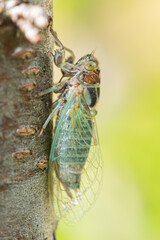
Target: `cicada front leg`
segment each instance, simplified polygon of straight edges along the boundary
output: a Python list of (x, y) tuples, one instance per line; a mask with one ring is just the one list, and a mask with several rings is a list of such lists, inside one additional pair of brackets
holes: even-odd
[(73, 64), (75, 60), (75, 56), (74, 52), (70, 49), (66, 47), (65, 46), (65, 50), (71, 54), (67, 57), (66, 62)]
[[(54, 39), (56, 44), (59, 48), (60, 49), (55, 50), (55, 54), (53, 55), (54, 59), (54, 62), (56, 66), (60, 68), (63, 74), (63, 77), (70, 77), (74, 75), (79, 71), (79, 67), (75, 66), (74, 62), (75, 58), (75, 56), (72, 50), (64, 46), (60, 40), (59, 39), (56, 32), (53, 30), (52, 25), (52, 18), (50, 18), (50, 22), (49, 27), (50, 27), (50, 31)], [(67, 51), (70, 55), (65, 59), (65, 55)]]

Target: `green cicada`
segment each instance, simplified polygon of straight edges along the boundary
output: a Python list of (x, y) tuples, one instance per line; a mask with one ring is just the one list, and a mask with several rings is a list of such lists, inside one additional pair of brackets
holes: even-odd
[[(49, 162), (49, 184), (51, 192), (51, 196), (56, 214), (59, 218), (63, 218), (67, 222), (72, 223), (77, 222), (83, 213), (88, 210), (91, 205), (95, 200), (99, 187), (102, 175), (102, 162), (96, 126), (95, 117), (97, 113), (95, 107), (98, 101), (100, 93), (100, 76), (99, 64), (96, 58), (91, 54), (87, 54), (74, 63), (74, 55), (71, 50), (63, 46), (56, 34), (50, 26), (50, 29), (56, 44), (59, 48), (55, 51), (54, 60), (55, 65), (61, 69), (62, 73), (62, 77), (58, 84), (40, 93), (39, 96), (52, 92), (52, 91), (59, 94), (58, 100), (53, 103), (53, 109), (43, 126), (40, 135), (54, 115), (56, 116), (53, 140), (50, 153)], [(70, 55), (66, 60), (65, 56), (66, 50)]]

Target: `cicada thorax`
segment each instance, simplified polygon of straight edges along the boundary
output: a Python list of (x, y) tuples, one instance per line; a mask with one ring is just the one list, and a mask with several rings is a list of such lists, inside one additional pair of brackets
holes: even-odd
[[(92, 139), (91, 128), (92, 130), (92, 122), (88, 118), (87, 123), (82, 120), (79, 124), (76, 114), (76, 110), (74, 110), (75, 117), (73, 121), (72, 111), (72, 109), (67, 118), (63, 120), (62, 126), (60, 130), (55, 151), (54, 157), (56, 160), (55, 168), (57, 177), (61, 182), (65, 189), (68, 195), (72, 198), (71, 194), (70, 189), (77, 190), (80, 188), (81, 173), (85, 164), (89, 151)], [(57, 121), (58, 123), (58, 118)], [(56, 125), (55, 128), (56, 130)]]
[(78, 79), (85, 84), (86, 84), (86, 87), (84, 89), (83, 94), (86, 102), (88, 106), (92, 108), (93, 107), (96, 105), (99, 99), (100, 93), (100, 87), (95, 87), (93, 86), (100, 83), (100, 80), (99, 73), (91, 72), (85, 72), (85, 71), (83, 72), (78, 77)]

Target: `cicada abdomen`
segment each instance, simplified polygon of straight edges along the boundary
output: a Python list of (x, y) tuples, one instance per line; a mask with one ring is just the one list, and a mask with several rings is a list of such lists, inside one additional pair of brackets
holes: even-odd
[(72, 193), (71, 195), (70, 189), (80, 189), (80, 184), (81, 172), (85, 164), (89, 151), (91, 143), (92, 137), (91, 133), (92, 131), (92, 123), (90, 120), (85, 122), (84, 120), (78, 120), (78, 114), (82, 114), (78, 109), (76, 113), (72, 112), (75, 116), (68, 116), (62, 124), (57, 141), (57, 146), (56, 144), (54, 159), (56, 159), (56, 169), (55, 167), (57, 177), (63, 184), (68, 195), (72, 198)]

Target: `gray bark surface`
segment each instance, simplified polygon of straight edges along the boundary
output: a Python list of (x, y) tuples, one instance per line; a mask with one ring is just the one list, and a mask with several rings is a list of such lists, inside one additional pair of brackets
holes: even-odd
[[(52, 132), (52, 124), (50, 123), (41, 137), (37, 137), (39, 132), (50, 111), (51, 105), (51, 95), (47, 95), (41, 98), (35, 98), (34, 95), (52, 85), (53, 61), (51, 54), (53, 47), (53, 39), (48, 29), (42, 31), (42, 35), (43, 39), (41, 43), (33, 45), (29, 43), (15, 25), (10, 20), (6, 19), (0, 27), (0, 239), (3, 240), (25, 239), (48, 240), (54, 239), (54, 234), (56, 227), (56, 223), (52, 207), (50, 203), (48, 191), (47, 169), (45, 169), (46, 158), (48, 158), (51, 144)], [(52, 16), (52, 1), (32, 1), (32, 4), (43, 2), (43, 6), (48, 13)], [(15, 50), (19, 47), (24, 50), (20, 54), (16, 54)]]

